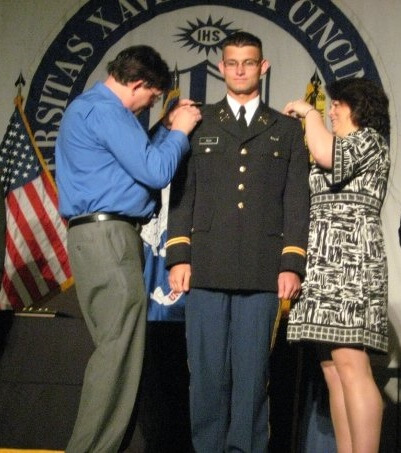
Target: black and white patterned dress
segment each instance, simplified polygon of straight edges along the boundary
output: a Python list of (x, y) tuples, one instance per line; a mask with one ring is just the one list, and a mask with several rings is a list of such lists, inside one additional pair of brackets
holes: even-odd
[(388, 347), (387, 324), (387, 264), (380, 218), (380, 211), (385, 196), (390, 163), (388, 145), (384, 138), (371, 128), (364, 128), (343, 138), (334, 138), (333, 168), (327, 171), (313, 164), (310, 175), (311, 201), (311, 218), (307, 258), (307, 271), (300, 299), (291, 310), (288, 325), (287, 338), (291, 341), (309, 340), (328, 343), (357, 345), (386, 353)]

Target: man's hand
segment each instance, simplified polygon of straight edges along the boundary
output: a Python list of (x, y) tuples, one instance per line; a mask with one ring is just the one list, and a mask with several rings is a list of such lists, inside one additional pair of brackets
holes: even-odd
[(202, 117), (199, 109), (192, 100), (188, 99), (182, 99), (169, 111), (162, 121), (164, 126), (169, 129), (174, 130), (180, 130), (188, 136)]
[(182, 292), (188, 292), (190, 288), (191, 265), (186, 263), (181, 263), (183, 264), (178, 264), (174, 266), (170, 269), (169, 276), (168, 280), (171, 288), (174, 294), (176, 295)]
[(298, 274), (294, 272), (287, 271), (285, 272), (281, 272), (278, 277), (278, 299), (295, 299), (299, 297), (301, 290), (301, 283), (300, 278)]

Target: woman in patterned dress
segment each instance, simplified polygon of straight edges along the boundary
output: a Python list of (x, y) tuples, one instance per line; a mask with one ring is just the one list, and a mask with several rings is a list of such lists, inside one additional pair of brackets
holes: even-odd
[(390, 125), (387, 96), (379, 86), (365, 79), (354, 78), (336, 81), (327, 88), (332, 101), (329, 115), (332, 123), (332, 133), (326, 129), (320, 114), (304, 100), (287, 103), (284, 112), (304, 119), (307, 144), (314, 161), (310, 175), (311, 201), (311, 216), (306, 275), (300, 299), (290, 312), (287, 337), (291, 341), (311, 341), (315, 344), (329, 391), (331, 416), (339, 453), (377, 453), (379, 449), (383, 405), (381, 396), (372, 375), (369, 353), (373, 351), (386, 353), (388, 344), (387, 329), (387, 265), (380, 218), (380, 212), (386, 191), (390, 163), (388, 141)]

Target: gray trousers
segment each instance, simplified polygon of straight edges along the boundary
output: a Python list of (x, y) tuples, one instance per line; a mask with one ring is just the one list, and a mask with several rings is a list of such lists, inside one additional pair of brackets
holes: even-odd
[(95, 345), (95, 349), (86, 368), (78, 414), (71, 438), (66, 449), (66, 453), (112, 453), (118, 451), (132, 412), (136, 397), (141, 374), (144, 351), (146, 320), (146, 294), (143, 277), (143, 246), (139, 232), (131, 224), (121, 221), (104, 221), (75, 226), (68, 231), (68, 248), (71, 268), (75, 281), (80, 308)]

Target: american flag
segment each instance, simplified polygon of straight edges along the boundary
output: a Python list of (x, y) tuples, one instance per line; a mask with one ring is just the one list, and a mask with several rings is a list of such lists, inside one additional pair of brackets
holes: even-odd
[(22, 99), (19, 95), (15, 100), (16, 107), (11, 119), (0, 147), (0, 164), (1, 180), (4, 191), (6, 210), (6, 252), (0, 299), (0, 309), (21, 309), (39, 302), (47, 295), (63, 286), (68, 287), (72, 282), (66, 247), (66, 226), (58, 211), (57, 191), (54, 181), (35, 142), (27, 120), (22, 109)]

